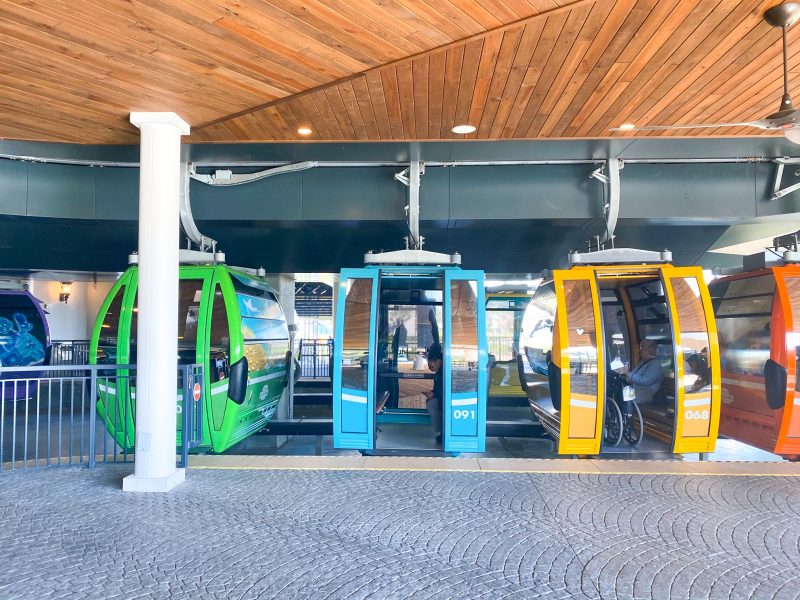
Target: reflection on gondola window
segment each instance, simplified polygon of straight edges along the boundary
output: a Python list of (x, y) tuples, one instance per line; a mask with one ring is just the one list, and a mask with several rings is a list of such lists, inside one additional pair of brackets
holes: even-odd
[(471, 281), (456, 280), (451, 283), (451, 373), (452, 391), (455, 393), (477, 391), (478, 341), (477, 310), (477, 301)]
[[(121, 314), (124, 295), (127, 288), (124, 285), (119, 288), (109, 306), (104, 317), (98, 339), (97, 356), (98, 363), (110, 363), (119, 362), (122, 357), (118, 357), (118, 350), (117, 346), (121, 319)], [(125, 359), (121, 362), (135, 362), (135, 356), (133, 360)], [(135, 333), (135, 329), (131, 330)]]
[(601, 289), (600, 292), (602, 305), (604, 330), (609, 369), (618, 369), (625, 366), (630, 367), (629, 337), (623, 303), (619, 297), (618, 291), (614, 289)]
[(197, 345), (197, 328), (202, 294), (203, 280), (195, 279), (182, 279), (179, 283), (179, 302), (178, 343), (180, 363), (190, 364), (196, 361)]
[(343, 327), (344, 332), (342, 346), (342, 386), (353, 390), (366, 391), (368, 386), (368, 363), (372, 289), (373, 285), (372, 279), (352, 279), (347, 281), (348, 289), (345, 302), (345, 313)]
[(720, 348), (721, 369), (730, 373), (761, 377), (766, 363), (770, 356), (771, 321), (775, 289), (775, 279), (771, 273), (763, 276), (732, 281), (715, 289), (714, 303)]
[(594, 307), (591, 288), (587, 280), (568, 281), (564, 281), (564, 290), (567, 321), (567, 348), (569, 359), (569, 367), (571, 372), (570, 389), (573, 395), (577, 394), (595, 396), (597, 392), (598, 374), (597, 333), (595, 328)]
[(101, 331), (99, 337), (98, 346), (110, 352), (116, 353), (116, 348), (121, 316), (121, 310), (125, 286), (121, 286), (108, 308), (101, 326)]
[(237, 298), (242, 316), (242, 330), (245, 344), (244, 351), (251, 371), (269, 370), (285, 357), (288, 347), (288, 328), (277, 300), (273, 294), (266, 292), (259, 297), (247, 294), (237, 293)]
[(526, 371), (530, 368), (534, 372), (545, 376), (548, 374), (547, 357), (551, 353), (553, 345), (553, 330), (556, 311), (556, 299), (553, 282), (549, 281), (543, 284), (538, 288), (523, 317), (521, 339), (524, 345), (524, 351), (528, 364), (524, 364)]
[(706, 322), (705, 312), (701, 299), (693, 292), (698, 284), (696, 278), (675, 278), (671, 281), (676, 299), (681, 299), (676, 303), (681, 335), (681, 352), (685, 361), (683, 382), (686, 390), (694, 392), (705, 389), (711, 383), (711, 371), (712, 365), (709, 360), (709, 352), (710, 344)]
[(212, 307), (209, 346), (210, 350), (209, 359), (210, 378), (212, 383), (227, 378), (228, 374), (230, 350), (230, 340), (227, 313), (223, 296), (218, 284), (215, 288)]

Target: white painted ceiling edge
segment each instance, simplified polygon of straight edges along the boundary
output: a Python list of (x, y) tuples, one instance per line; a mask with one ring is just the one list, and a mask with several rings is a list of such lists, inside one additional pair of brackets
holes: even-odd
[(763, 253), (765, 248), (773, 246), (773, 238), (800, 230), (800, 213), (786, 213), (786, 214), (747, 220), (735, 224), (729, 227), (711, 247), (707, 252), (745, 256)]

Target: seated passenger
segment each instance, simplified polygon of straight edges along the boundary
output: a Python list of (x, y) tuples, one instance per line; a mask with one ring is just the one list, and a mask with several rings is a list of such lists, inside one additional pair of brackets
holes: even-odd
[(688, 373), (696, 375), (696, 378), (692, 385), (686, 390), (689, 392), (693, 392), (701, 390), (709, 385), (711, 381), (710, 371), (708, 366), (706, 357), (699, 353), (697, 353), (690, 356), (687, 360)]
[(755, 328), (740, 336), (730, 344), (730, 348), (755, 350), (764, 349), (769, 349), (770, 345), (770, 325), (768, 322), (763, 328)]
[(634, 386), (635, 390), (637, 403), (652, 403), (655, 395), (660, 389), (664, 374), (660, 361), (656, 359), (657, 345), (655, 341), (650, 339), (643, 339), (639, 346), (639, 361), (636, 367), (629, 373), (624, 373), (625, 369), (620, 369), (624, 376), (627, 383)]
[(442, 349), (440, 343), (433, 343), (429, 348), (427, 352), (427, 360), (429, 369), (435, 374), (434, 381), (434, 385), (432, 390), (423, 392), (426, 398), (426, 407), (430, 416), (436, 436), (436, 442), (441, 444), (442, 436), (443, 384), (443, 375), (442, 371), (443, 359)]

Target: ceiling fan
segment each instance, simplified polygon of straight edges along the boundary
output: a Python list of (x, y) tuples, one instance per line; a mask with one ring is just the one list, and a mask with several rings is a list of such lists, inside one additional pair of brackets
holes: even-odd
[(632, 126), (613, 127), (610, 131), (654, 131), (680, 129), (715, 128), (733, 126), (748, 126), (766, 130), (781, 130), (789, 141), (800, 145), (800, 109), (795, 109), (790, 96), (788, 84), (787, 30), (800, 19), (800, 3), (791, 2), (779, 5), (769, 9), (764, 14), (764, 18), (769, 25), (782, 28), (783, 50), (783, 70), (784, 92), (781, 102), (780, 109), (776, 112), (756, 121), (733, 123), (699, 124), (664, 125), (636, 127)]

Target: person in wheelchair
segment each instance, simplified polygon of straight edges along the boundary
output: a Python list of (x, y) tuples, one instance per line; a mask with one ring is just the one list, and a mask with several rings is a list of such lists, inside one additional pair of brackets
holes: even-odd
[(624, 367), (617, 370), (624, 378), (627, 384), (634, 386), (636, 399), (637, 404), (648, 403), (653, 403), (654, 398), (659, 391), (665, 375), (660, 361), (656, 358), (657, 344), (653, 339), (643, 339), (639, 346), (639, 361), (635, 368), (628, 373)]

